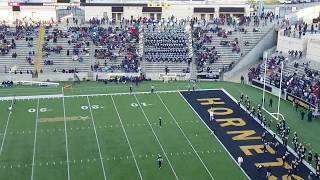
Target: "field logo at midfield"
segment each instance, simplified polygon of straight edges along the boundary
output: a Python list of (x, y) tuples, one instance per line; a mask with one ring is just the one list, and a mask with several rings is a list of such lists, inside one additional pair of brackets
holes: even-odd
[[(290, 154), (288, 159), (284, 164), (281, 158), (284, 154), (286, 150), (282, 145), (278, 146), (277, 149), (271, 144), (264, 146), (261, 137), (265, 129), (223, 91), (221, 90), (211, 90), (209, 91), (185, 92), (180, 92), (210, 129), (214, 131), (216, 136), (230, 153), (234, 159), (236, 159), (241, 156), (243, 160), (241, 167), (251, 179), (266, 179), (266, 173), (267, 169), (271, 170), (271, 175), (270, 179), (289, 179), (287, 175), (289, 169), (291, 169), (290, 163), (294, 160), (294, 155)], [(296, 180), (306, 179), (311, 171), (304, 165), (299, 163), (298, 172), (290, 179), (298, 179)], [(214, 120), (210, 121), (209, 116), (209, 111), (212, 111), (214, 115)], [(272, 135), (268, 132), (266, 136), (267, 141), (271, 141)], [(258, 169), (260, 165), (264, 167), (259, 172)]]

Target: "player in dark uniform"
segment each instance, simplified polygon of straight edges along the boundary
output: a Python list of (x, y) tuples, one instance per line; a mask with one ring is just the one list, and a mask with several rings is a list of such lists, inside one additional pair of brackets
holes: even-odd
[(158, 168), (160, 169), (162, 167), (162, 163), (163, 159), (161, 155), (159, 153), (157, 158), (158, 164)]
[(244, 104), (246, 105), (249, 99), (250, 98), (246, 95), (245, 94), (245, 99)]
[(312, 161), (313, 156), (311, 151), (309, 151), (308, 154), (308, 162), (311, 163)]
[(159, 126), (161, 129), (162, 125), (162, 117), (159, 117)]
[(250, 110), (250, 101), (248, 99), (246, 107), (249, 112)]
[(270, 98), (269, 103), (269, 107), (271, 107), (272, 109), (273, 100), (274, 99)]
[(300, 115), (301, 113), (301, 120), (304, 120), (305, 113), (304, 110), (301, 110)]
[(243, 93), (241, 93), (240, 97), (240, 101), (242, 104), (244, 96)]
[(132, 88), (133, 88), (131, 84), (129, 88), (130, 94), (132, 94)]
[(312, 111), (309, 111), (308, 114), (308, 121), (311, 122), (312, 120)]
[(252, 107), (251, 112), (252, 117), (255, 117), (255, 109), (256, 108)]

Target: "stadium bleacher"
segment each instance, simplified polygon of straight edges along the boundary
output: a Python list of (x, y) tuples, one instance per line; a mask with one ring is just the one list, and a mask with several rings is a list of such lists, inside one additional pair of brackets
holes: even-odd
[[(46, 32), (43, 60), (41, 63), (42, 72), (68, 72), (72, 70), (76, 72), (86, 72), (90, 71), (105, 72), (137, 72), (141, 70), (144, 72), (164, 72), (164, 68), (168, 68), (170, 72), (179, 73), (184, 73), (192, 71), (196, 71), (200, 74), (212, 73), (217, 74), (228, 70), (257, 44), (264, 34), (272, 28), (273, 24), (271, 19), (275, 17), (269, 14), (265, 17), (261, 16), (261, 21), (266, 18), (266, 22), (257, 27), (254, 21), (247, 19), (245, 23), (236, 19), (218, 18), (206, 22), (195, 18), (190, 21), (183, 19), (179, 20), (175, 18), (164, 19), (156, 23), (153, 22), (148, 19), (139, 19), (134, 21), (124, 20), (118, 23), (108, 19), (90, 19), (89, 23), (81, 24), (75, 23), (74, 19), (51, 27), (47, 27)], [(30, 48), (27, 41), (20, 40), (16, 40), (16, 48), (17, 58), (12, 58), (10, 53), (6, 54), (0, 64), (8, 73), (12, 68), (17, 72), (25, 73), (33, 70), (33, 53), (34, 49)], [(166, 47), (155, 46), (153, 43), (166, 41), (159, 36), (166, 36), (166, 39), (178, 38), (173, 42), (183, 44), (170, 45), (172, 39), (168, 42)], [(33, 41), (29, 41), (34, 47), (37, 39), (36, 34), (29, 34)], [(151, 39), (160, 31), (162, 35), (158, 35), (159, 40)], [(202, 37), (197, 37), (199, 33), (207, 38), (204, 42)], [(195, 69), (191, 68), (190, 64), (195, 64)], [(189, 29), (189, 23), (193, 27)], [(156, 56), (161, 52), (162, 56)], [(28, 56), (31, 50), (31, 57)], [(144, 44), (140, 48), (139, 44)], [(176, 46), (173, 50), (171, 46)], [(26, 61), (22, 59), (28, 57)], [(163, 55), (164, 50), (167, 54)], [(198, 49), (194, 48), (198, 45)], [(143, 54), (139, 54), (142, 50)]]

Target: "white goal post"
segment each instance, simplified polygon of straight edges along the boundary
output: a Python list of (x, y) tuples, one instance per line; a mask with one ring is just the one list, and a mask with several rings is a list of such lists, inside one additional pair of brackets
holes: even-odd
[(277, 110), (277, 112), (271, 112), (265, 108), (265, 89), (266, 85), (267, 67), (267, 62), (268, 58), (266, 58), (264, 65), (264, 69), (263, 86), (262, 103), (262, 109), (272, 117), (278, 121), (280, 116), (282, 120), (285, 120), (284, 116), (280, 113), (281, 94), (282, 93), (281, 88), (282, 90), (282, 81), (283, 75), (284, 61), (281, 62), (280, 82), (280, 83), (278, 95)]

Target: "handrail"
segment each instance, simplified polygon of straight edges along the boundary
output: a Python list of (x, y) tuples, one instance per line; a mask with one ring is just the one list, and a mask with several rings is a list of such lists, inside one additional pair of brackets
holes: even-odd
[(41, 64), (43, 51), (42, 52), (43, 47), (45, 34), (45, 30), (43, 26), (42, 25), (39, 29), (37, 43), (35, 56), (34, 63), (35, 77), (37, 77), (37, 76), (40, 72), (41, 68)]

